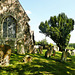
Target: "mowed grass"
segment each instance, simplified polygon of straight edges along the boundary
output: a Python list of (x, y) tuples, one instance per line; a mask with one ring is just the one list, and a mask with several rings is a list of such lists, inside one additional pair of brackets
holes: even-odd
[(61, 52), (56, 52), (55, 56), (51, 56), (51, 58), (47, 58), (43, 57), (45, 56), (45, 51), (47, 50), (43, 50), (43, 54), (30, 54), (33, 58), (31, 63), (23, 63), (22, 60), (25, 55), (13, 54), (11, 56), (10, 61), (10, 65), (5, 67), (0, 67), (0, 75), (75, 75), (75, 56), (72, 56), (67, 59), (67, 62), (62, 62), (60, 61), (61, 57)]

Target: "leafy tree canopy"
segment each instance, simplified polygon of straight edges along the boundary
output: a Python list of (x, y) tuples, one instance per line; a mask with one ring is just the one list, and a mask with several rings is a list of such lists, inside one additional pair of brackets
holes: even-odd
[(66, 47), (66, 49), (70, 50), (74, 50), (74, 47), (68, 47), (70, 46)]
[(37, 44), (35, 45), (48, 45), (48, 43), (46, 39), (44, 39), (35, 43)]
[(66, 13), (62, 13), (57, 16), (53, 16), (52, 18), (52, 15), (48, 21), (45, 21), (45, 23), (43, 22), (40, 23), (39, 28), (40, 29), (42, 33), (46, 34), (46, 36), (48, 36), (56, 43), (59, 48), (60, 51), (65, 50), (65, 49), (67, 46), (69, 42), (71, 34), (70, 36), (70, 33), (73, 29), (74, 31), (74, 20), (72, 18), (68, 18), (65, 14)]
[(71, 43), (70, 42), (69, 47), (74, 47), (75, 49), (75, 43)]

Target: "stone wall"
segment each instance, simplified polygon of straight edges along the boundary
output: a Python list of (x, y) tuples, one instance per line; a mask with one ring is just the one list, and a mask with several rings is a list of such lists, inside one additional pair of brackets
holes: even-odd
[[(33, 45), (33, 42), (31, 38), (30, 27), (28, 23), (30, 20), (30, 18), (29, 18), (24, 10), (18, 0), (1, 0), (0, 3), (0, 35), (1, 33), (0, 38), (0, 44), (7, 44), (11, 46), (12, 52), (14, 52), (15, 44), (16, 46), (18, 51), (17, 52), (21, 54), (23, 54), (24, 53), (25, 55), (25, 50), (29, 49), (29, 45)], [(12, 23), (10, 19), (13, 19), (14, 21)], [(12, 37), (12, 34), (15, 33), (14, 35), (16, 36)], [(6, 28), (4, 30), (4, 27), (8, 27)], [(6, 29), (6, 32), (3, 31)], [(12, 30), (9, 29), (10, 27), (11, 29)], [(14, 28), (15, 25), (15, 30)], [(4, 34), (5, 32), (5, 36)], [(9, 34), (10, 32), (10, 36)]]

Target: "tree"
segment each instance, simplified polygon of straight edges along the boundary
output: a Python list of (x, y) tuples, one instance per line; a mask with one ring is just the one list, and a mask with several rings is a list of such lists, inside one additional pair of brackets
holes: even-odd
[(35, 43), (37, 44), (35, 45), (43, 45), (41, 46), (45, 45), (48, 45), (48, 43), (46, 39), (44, 39)]
[(66, 13), (62, 13), (57, 16), (53, 16), (52, 18), (52, 15), (48, 21), (45, 21), (45, 23), (43, 22), (40, 23), (39, 28), (43, 34), (44, 33), (47, 37), (48, 36), (56, 43), (59, 48), (59, 50), (63, 52), (64, 50), (65, 52), (65, 49), (67, 46), (69, 42), (71, 34), (70, 36), (70, 33), (73, 29), (74, 31), (74, 20), (72, 18), (68, 18), (65, 14)]
[(74, 47), (71, 47), (67, 46), (66, 49), (73, 51), (74, 49)]
[(75, 43), (71, 43), (70, 42), (69, 47), (74, 47), (75, 49)]

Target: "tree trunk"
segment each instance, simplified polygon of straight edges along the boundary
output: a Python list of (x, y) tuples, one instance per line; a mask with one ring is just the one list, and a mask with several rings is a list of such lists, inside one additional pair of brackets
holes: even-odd
[(62, 51), (62, 48), (60, 47), (59, 46), (59, 51), (63, 52)]
[(63, 52), (61, 51), (63, 51), (62, 47), (58, 44), (56, 45), (59, 47), (59, 51)]
[(67, 59), (67, 52), (66, 51), (62, 51), (61, 61), (66, 61)]

